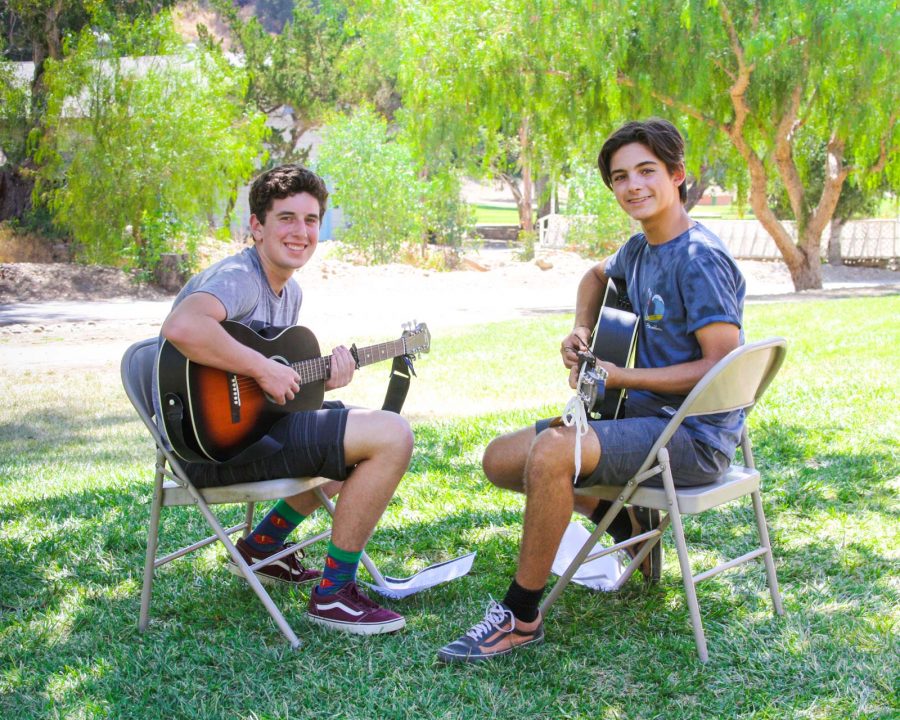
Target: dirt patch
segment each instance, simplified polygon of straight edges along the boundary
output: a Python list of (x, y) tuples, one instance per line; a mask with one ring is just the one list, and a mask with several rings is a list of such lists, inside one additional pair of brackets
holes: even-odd
[(154, 300), (171, 296), (155, 287), (137, 283), (132, 275), (113, 267), (76, 265), (68, 263), (2, 263), (0, 267), (0, 304), (23, 302), (67, 300), (71, 301), (121, 299), (137, 299)]

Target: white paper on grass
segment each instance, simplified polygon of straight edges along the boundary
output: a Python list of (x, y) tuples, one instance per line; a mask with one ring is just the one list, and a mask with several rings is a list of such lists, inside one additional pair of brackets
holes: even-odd
[(380, 586), (369, 583), (364, 583), (370, 588), (387, 597), (399, 599), (466, 575), (471, 569), (476, 553), (473, 552), (460, 557), (427, 567), (407, 578), (396, 578), (385, 576), (385, 586)]
[[(624, 567), (618, 551), (596, 559), (582, 565), (575, 574), (571, 581), (594, 590), (609, 591), (613, 589), (616, 582), (623, 573)], [(580, 523), (571, 522), (564, 535), (551, 569), (553, 573), (559, 576), (563, 575), (571, 562), (588, 539), (591, 533)], [(591, 554), (600, 550), (603, 546), (596, 544), (592, 550)]]

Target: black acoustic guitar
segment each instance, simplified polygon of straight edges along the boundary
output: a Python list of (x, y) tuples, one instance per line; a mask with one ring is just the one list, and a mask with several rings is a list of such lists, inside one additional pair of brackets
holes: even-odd
[[(184, 460), (226, 462), (264, 436), (275, 422), (287, 413), (320, 408), (324, 397), (324, 382), (330, 376), (331, 356), (321, 357), (317, 340), (310, 330), (301, 326), (288, 327), (272, 338), (266, 338), (243, 324), (227, 321), (222, 325), (231, 337), (269, 358), (290, 366), (300, 375), (300, 391), (283, 406), (273, 402), (253, 378), (223, 371), (190, 361), (171, 342), (163, 341), (158, 356), (158, 387), (164, 427), (176, 454)], [(428, 352), (430, 348), (430, 332), (422, 322), (393, 341), (361, 348), (352, 347), (351, 352), (359, 367), (394, 358)]]
[(586, 413), (595, 420), (617, 418), (622, 409), (626, 394), (625, 389), (605, 390), (605, 372), (595, 366), (596, 360), (603, 360), (620, 367), (633, 367), (637, 339), (638, 317), (634, 312), (626, 292), (624, 280), (611, 279), (608, 283), (596, 326), (593, 333), (590, 352), (582, 355), (577, 391), (583, 400)]

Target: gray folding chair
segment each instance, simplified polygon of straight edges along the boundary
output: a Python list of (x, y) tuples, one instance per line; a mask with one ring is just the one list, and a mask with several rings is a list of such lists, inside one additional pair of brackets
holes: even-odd
[[(316, 493), (327, 511), (333, 515), (334, 505), (319, 487), (329, 482), (326, 478), (285, 478), (200, 489), (191, 483), (175, 455), (165, 447), (155, 421), (151, 394), (152, 372), (158, 345), (156, 337), (133, 344), (124, 354), (121, 364), (121, 377), (127, 395), (156, 444), (156, 464), (140, 610), (139, 629), (145, 631), (149, 622), (149, 610), (155, 569), (176, 559), (217, 541), (221, 542), (292, 647), (299, 648), (300, 641), (257, 577), (254, 571), (314, 542), (330, 537), (330, 530), (308, 537), (291, 547), (251, 566), (246, 563), (231, 541), (230, 536), (240, 531), (246, 536), (252, 528), (255, 503), (287, 497), (311, 490)], [(214, 534), (162, 557), (157, 557), (161, 508), (180, 505), (196, 505)], [(224, 528), (209, 505), (246, 503), (245, 521), (232, 527)], [(363, 553), (362, 562), (377, 584), (384, 585), (383, 577), (368, 555)]]
[[(756, 404), (782, 365), (786, 352), (786, 341), (780, 337), (745, 345), (736, 349), (712, 367), (690, 393), (657, 440), (635, 476), (625, 486), (597, 486), (575, 489), (577, 494), (596, 497), (612, 502), (611, 507), (555, 585), (541, 607), (544, 617), (583, 563), (643, 542), (643, 546), (630, 562), (613, 589), (619, 589), (636, 570), (671, 523), (699, 658), (706, 663), (708, 654), (696, 593), (696, 584), (723, 571), (758, 558), (764, 561), (768, 585), (775, 612), (781, 616), (783, 610), (760, 493), (760, 475), (755, 466), (746, 424), (741, 439), (744, 465), (732, 465), (727, 473), (715, 483), (692, 487), (676, 487), (665, 446), (686, 417), (723, 412), (743, 408), (748, 411)], [(697, 575), (692, 575), (681, 517), (685, 514), (698, 514), (747, 495), (752, 498), (760, 544), (753, 550)], [(663, 513), (659, 527), (593, 553), (596, 542), (626, 503), (658, 510)], [(642, 483), (657, 475), (661, 476), (663, 488), (643, 487)]]

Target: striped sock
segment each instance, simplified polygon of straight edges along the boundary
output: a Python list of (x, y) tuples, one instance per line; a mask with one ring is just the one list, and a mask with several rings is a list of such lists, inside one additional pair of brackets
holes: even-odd
[(317, 589), (317, 595), (334, 595), (350, 582), (355, 580), (357, 570), (363, 551), (353, 552), (342, 550), (329, 541), (324, 567), (323, 575)]
[(265, 552), (270, 552), (280, 549), (288, 536), (306, 517), (295, 510), (283, 500), (279, 500), (273, 508), (245, 539), (246, 543), (254, 550)]

